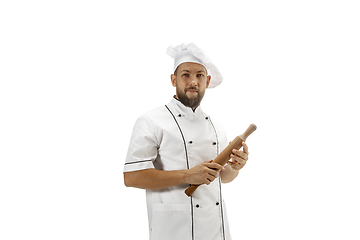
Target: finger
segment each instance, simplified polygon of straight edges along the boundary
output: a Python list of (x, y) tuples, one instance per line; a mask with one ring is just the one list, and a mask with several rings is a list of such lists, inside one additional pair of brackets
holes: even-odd
[(245, 165), (247, 161), (242, 159), (237, 159), (239, 160), (234, 160), (232, 161), (232, 165), (236, 165), (243, 166)]
[(228, 165), (233, 168), (237, 165), (235, 162), (229, 161)]
[(247, 155), (243, 153), (239, 154), (243, 156), (243, 157), (237, 155), (233, 155), (232, 159), (231, 159), (233, 162), (242, 164), (246, 163), (246, 162), (248, 159)]
[(224, 167), (221, 165), (217, 163), (211, 162), (213, 163), (208, 163), (205, 165), (209, 168), (216, 170), (224, 170)]
[(218, 171), (210, 169), (209, 170), (208, 174), (213, 177), (216, 178), (218, 177)]
[(238, 157), (236, 157), (232, 159), (232, 163), (235, 164), (242, 164), (246, 163), (246, 160), (243, 159)]
[(206, 180), (206, 184), (209, 185), (213, 180), (214, 179), (208, 178)]
[(243, 162), (233, 161), (234, 162), (229, 162), (230, 167), (235, 170), (239, 170), (243, 168), (246, 162), (243, 160)]
[(238, 161), (238, 163), (239, 165), (244, 166), (246, 164), (246, 160), (242, 160)]
[(245, 152), (234, 149), (233, 152), (235, 154), (231, 154), (231, 158), (234, 158), (239, 157), (245, 160), (248, 160), (248, 156)]
[(243, 145), (243, 149), (244, 153), (248, 154), (249, 152), (248, 151), (248, 147), (246, 143), (244, 142), (241, 144)]
[(215, 177), (210, 175), (206, 178), (212, 182), (213, 181), (217, 178)]

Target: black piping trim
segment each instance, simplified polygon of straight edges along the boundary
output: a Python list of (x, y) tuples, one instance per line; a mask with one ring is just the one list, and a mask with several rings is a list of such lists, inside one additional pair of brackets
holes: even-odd
[[(221, 215), (222, 225), (222, 229), (219, 230), (222, 231), (223, 237), (224, 240), (225, 240), (225, 228), (223, 212), (223, 203), (222, 196), (221, 181), (220, 176), (218, 182), (219, 180), (220, 196), (220, 205)], [(219, 141), (217, 132), (212, 122), (210, 117), (209, 116), (209, 120), (214, 130), (216, 136), (217, 142), (217, 155), (219, 155), (220, 154)]]
[[(189, 169), (189, 162), (187, 150), (185, 138), (182, 131), (180, 126), (175, 116), (168, 107), (166, 104), (165, 106), (172, 116), (174, 120), (177, 125), (182, 137), (184, 145), (185, 153), (186, 157), (187, 169)], [(194, 240), (194, 220), (193, 203), (193, 198), (191, 195), (190, 199), (191, 205), (191, 210), (192, 228), (192, 240)]]
[(221, 215), (222, 225), (222, 229), (223, 239), (225, 240), (225, 226), (224, 221), (223, 210), (224, 212), (223, 207), (222, 192), (221, 185), (221, 181), (219, 177), (219, 181), (220, 195), (220, 201)]
[(151, 160), (144, 160), (140, 161), (132, 162), (125, 163), (125, 165), (135, 164), (144, 162), (153, 161)]
[(217, 142), (217, 154), (218, 156), (220, 154), (219, 149), (220, 151), (219, 147), (219, 144), (218, 135), (216, 130), (212, 122), (210, 117), (208, 117), (209, 120), (214, 130)]
[(196, 239), (195, 238), (194, 233), (194, 213), (193, 202), (193, 198), (191, 195), (191, 209), (192, 223), (192, 240)]
[(167, 106), (166, 104), (165, 106), (167, 109), (171, 114), (178, 127), (182, 137), (184, 145), (186, 157), (187, 167), (189, 170), (189, 164), (187, 150), (185, 138), (179, 124), (176, 119), (175, 116)]

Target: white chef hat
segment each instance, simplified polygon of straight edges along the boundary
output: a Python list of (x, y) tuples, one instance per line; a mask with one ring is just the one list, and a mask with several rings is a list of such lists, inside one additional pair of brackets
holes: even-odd
[(193, 43), (186, 44), (184, 43), (174, 47), (168, 47), (167, 54), (171, 56), (174, 60), (174, 72), (179, 65), (186, 62), (190, 62), (197, 63), (202, 65), (206, 68), (208, 73), (211, 77), (209, 88), (214, 88), (222, 83), (223, 78), (216, 66), (212, 63), (211, 59), (206, 56), (203, 50), (199, 48)]

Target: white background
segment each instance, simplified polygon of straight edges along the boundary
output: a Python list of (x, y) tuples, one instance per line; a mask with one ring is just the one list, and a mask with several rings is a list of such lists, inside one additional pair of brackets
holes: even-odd
[(233, 239), (347, 239), (360, 239), (359, 150), (359, 138), (360, 22), (358, 1), (309, 1), (186, 1), (19, 1), (13, 0), (0, 3), (0, 198), (0, 239), (148, 239), (145, 191), (124, 187), (122, 170), (133, 125), (138, 116), (149, 110), (169, 102), (175, 91), (170, 82), (173, 61), (166, 53), (166, 48), (185, 42), (194, 42), (210, 56), (223, 74), (225, 82), (217, 88), (206, 91), (202, 110), (224, 123), (230, 141), (254, 122), (259, 128), (248, 140), (250, 160), (237, 179), (224, 187), (224, 191)]

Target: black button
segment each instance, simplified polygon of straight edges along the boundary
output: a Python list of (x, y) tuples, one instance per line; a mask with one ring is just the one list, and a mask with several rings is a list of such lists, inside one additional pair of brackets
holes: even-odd
[(199, 208), (200, 207), (198, 203), (196, 206), (196, 208)]
[(190, 144), (194, 143), (192, 142), (194, 141), (189, 141)]
[(216, 202), (217, 207), (219, 204), (219, 202)]
[(218, 143), (214, 142), (211, 144), (215, 145)]
[(206, 117), (204, 118), (207, 120), (210, 118)]
[(178, 117), (181, 117), (183, 115), (179, 114)]

